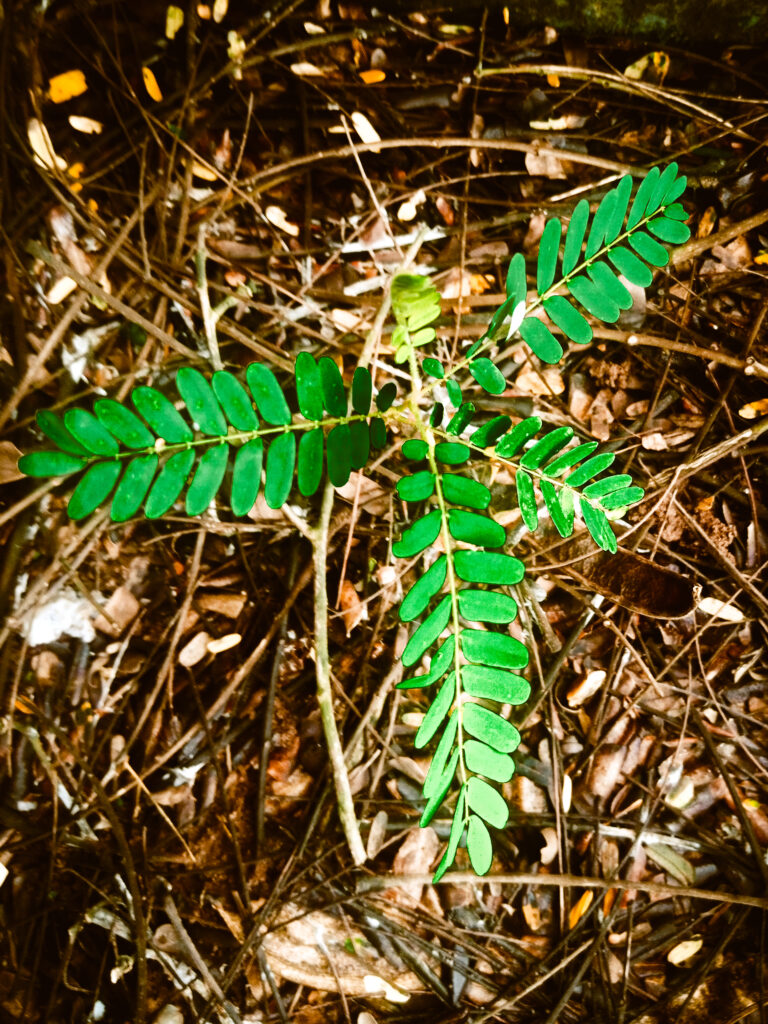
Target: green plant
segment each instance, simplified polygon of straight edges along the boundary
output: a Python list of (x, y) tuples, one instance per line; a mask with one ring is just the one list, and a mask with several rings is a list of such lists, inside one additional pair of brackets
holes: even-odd
[[(615, 553), (617, 544), (612, 523), (644, 495), (628, 475), (608, 473), (615, 455), (597, 452), (597, 442), (576, 442), (569, 426), (546, 431), (536, 415), (514, 424), (508, 415), (492, 416), (469, 433), (477, 409), (462, 390), (476, 385), (495, 396), (506, 390), (505, 377), (487, 353), (502, 334), (506, 340), (518, 333), (540, 360), (555, 364), (565, 352), (555, 332), (580, 345), (592, 341), (588, 316), (611, 324), (633, 301), (621, 278), (645, 288), (670, 256), (662, 243), (682, 243), (690, 236), (680, 204), (686, 181), (671, 163), (664, 171), (650, 170), (632, 199), (632, 178), (626, 175), (603, 198), (593, 215), (585, 199), (576, 204), (564, 234), (559, 218), (546, 223), (538, 252), (535, 293), (529, 297), (525, 260), (519, 253), (510, 262), (504, 301), (481, 338), (450, 368), (420, 351), (435, 340), (434, 324), (441, 314), (439, 296), (427, 277), (400, 273), (391, 283), (394, 361), (409, 367), (412, 387), (406, 399), (395, 406), (396, 386), (386, 382), (373, 400), (373, 378), (365, 365), (356, 368), (349, 397), (334, 361), (300, 352), (292, 380), (299, 416), (292, 412), (285, 391), (270, 368), (255, 362), (245, 370), (248, 389), (229, 371), (214, 372), (211, 382), (195, 368), (180, 367), (175, 378), (182, 405), (192, 423), (157, 389), (139, 386), (130, 394), (134, 411), (110, 399), (96, 401), (93, 413), (72, 407), (60, 418), (49, 410), (38, 413), (38, 426), (55, 448), (23, 455), (19, 469), (32, 476), (54, 477), (83, 472), (67, 506), (72, 518), (86, 517), (111, 496), (111, 519), (122, 522), (143, 511), (149, 519), (165, 515), (186, 488), (186, 513), (204, 513), (229, 478), (229, 500), (234, 516), (246, 515), (256, 500), (264, 466), (264, 499), (275, 510), (287, 501), (294, 483), (306, 498), (318, 492), (325, 464), (329, 483), (337, 487), (368, 462), (370, 449), (385, 447), (388, 423), (413, 434), (400, 447), (414, 471), (400, 476), (397, 494), (416, 514), (392, 549), (399, 559), (427, 558), (436, 544), (440, 549), (406, 594), (398, 611), (402, 622), (419, 622), (401, 655), (404, 667), (413, 668), (429, 653), (429, 667), (397, 684), (402, 689), (433, 687), (437, 690), (414, 739), (420, 749), (440, 734), (423, 789), (422, 826), (430, 822), (458, 780), (447, 847), (434, 876), (437, 881), (452, 863), (464, 833), (474, 872), (486, 874), (492, 862), (491, 828), (504, 828), (509, 811), (497, 786), (511, 779), (520, 734), (498, 707), (524, 704), (531, 691), (521, 672), (528, 663), (528, 648), (508, 631), (519, 607), (508, 591), (523, 580), (524, 563), (505, 551), (507, 532), (490, 514), (491, 490), (471, 472), (491, 460), (513, 471), (523, 525), (533, 533), (546, 513), (562, 538), (572, 534), (577, 514), (598, 547)], [(428, 420), (421, 412), (427, 386), (434, 392)]]

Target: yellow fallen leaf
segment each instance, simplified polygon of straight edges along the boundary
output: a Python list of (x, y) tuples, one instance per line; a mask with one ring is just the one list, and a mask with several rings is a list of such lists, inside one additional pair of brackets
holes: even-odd
[[(750, 420), (754, 419), (763, 414), (768, 413), (768, 398), (762, 398), (749, 403), (743, 406), (739, 410), (739, 414), (742, 418)], [(759, 257), (754, 261), (759, 263)], [(767, 257), (764, 262), (768, 262)]]
[(222, 21), (226, 14), (228, 9), (228, 0), (215, 0), (212, 10), (212, 17), (214, 22), (218, 24)]
[(697, 610), (703, 614), (726, 621), (737, 623), (744, 621), (744, 613), (737, 607), (733, 605), (715, 598), (702, 598), (697, 606)]
[(28, 138), (35, 160), (37, 164), (50, 170), (57, 170), (64, 171), (67, 167), (66, 161), (55, 153), (51, 139), (45, 125), (36, 118), (31, 118), (27, 123)]
[(215, 172), (197, 160), (192, 160), (192, 172), (194, 176), (203, 180), (211, 182), (217, 181), (219, 177)]
[(197, 12), (198, 16), (201, 20), (211, 20), (211, 9), (209, 5), (205, 4), (198, 4), (197, 8)]
[(232, 648), (240, 643), (242, 639), (241, 633), (231, 633), (216, 639), (210, 640), (207, 644), (207, 651), (211, 654), (217, 654)]
[(368, 69), (360, 72), (360, 79), (366, 84), (376, 84), (385, 80), (386, 76), (384, 71), (380, 69)]
[(318, 76), (322, 77), (324, 73), (320, 68), (308, 61), (301, 61), (291, 65), (290, 70), (295, 74), (299, 76)]
[(65, 276), (58, 279), (49, 290), (46, 295), (47, 302), (51, 305), (56, 305), (60, 303), (72, 293), (77, 287), (77, 283), (70, 277)]
[(179, 7), (175, 5), (169, 5), (166, 11), (166, 18), (165, 35), (167, 39), (173, 40), (180, 29), (183, 25), (184, 21), (184, 11)]
[[(363, 143), (370, 144), (380, 142), (381, 138), (378, 133), (369, 120), (362, 112), (356, 111), (351, 114), (351, 119), (355, 130)], [(378, 152), (378, 149), (373, 148), (372, 152)]]
[(294, 237), (298, 237), (300, 230), (298, 225), (288, 221), (284, 211), (279, 206), (271, 205), (265, 209), (265, 217), (272, 225)]
[(569, 914), (569, 929), (573, 929), (589, 908), (593, 902), (594, 894), (592, 890), (587, 890), (582, 895), (575, 905), (572, 908)]
[(53, 103), (61, 103), (84, 93), (87, 89), (87, 82), (82, 70), (71, 70), (53, 77), (49, 81), (49, 97)]
[(142, 66), (142, 75), (145, 88), (150, 98), (156, 102), (160, 102), (164, 99), (156, 78), (150, 67)]
[(703, 942), (702, 938), (697, 937), (692, 939), (684, 940), (673, 947), (667, 955), (667, 959), (670, 964), (679, 965), (692, 957), (702, 948)]
[(559, 88), (560, 84), (560, 80), (558, 74), (552, 73), (546, 76), (549, 85), (554, 88)]
[(103, 124), (95, 119), (76, 115), (69, 115), (68, 120), (71, 127), (76, 131), (87, 134), (100, 134), (103, 130)]
[(69, 166), (67, 170), (68, 175), (75, 179), (79, 179), (82, 175), (85, 169), (84, 163), (78, 161)]

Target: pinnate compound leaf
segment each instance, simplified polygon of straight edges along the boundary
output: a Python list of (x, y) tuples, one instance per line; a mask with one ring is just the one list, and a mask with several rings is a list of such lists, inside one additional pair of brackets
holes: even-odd
[(486, 743), (500, 753), (510, 753), (516, 749), (520, 742), (520, 735), (516, 727), (495, 712), (490, 710), (479, 704), (472, 702), (468, 702), (463, 705), (463, 729), (471, 736)]
[(597, 545), (604, 550), (613, 553), (617, 552), (617, 543), (615, 535), (604, 513), (599, 509), (593, 507), (583, 495), (580, 499), (580, 508), (585, 525)]
[(521, 336), (537, 357), (545, 363), (554, 364), (560, 361), (563, 354), (563, 347), (544, 323), (533, 315), (524, 319), (521, 324), (519, 330)]
[(217, 493), (223, 481), (229, 455), (229, 447), (225, 444), (219, 444), (205, 450), (198, 463), (186, 496), (186, 513), (190, 516), (197, 516), (205, 511)]
[(116, 440), (92, 414), (82, 409), (74, 408), (67, 411), (64, 416), (64, 423), (71, 435), (90, 452), (97, 455), (108, 456), (116, 455), (119, 451), (119, 446)]
[(160, 461), (154, 453), (133, 458), (129, 463), (124, 472), (113, 497), (110, 512), (111, 519), (116, 522), (124, 522), (131, 518), (137, 511), (146, 497)]
[(483, 665), (463, 665), (461, 672), (462, 688), (467, 695), (498, 702), (516, 705), (524, 704), (530, 697), (531, 688), (529, 682), (523, 677), (503, 669), (494, 668)]
[(490, 490), (482, 483), (473, 479), (454, 474), (445, 474), (440, 477), (444, 497), (450, 503), (464, 506), (479, 510), (487, 509), (491, 500)]
[(319, 487), (322, 476), (323, 462), (323, 429), (318, 427), (301, 435), (298, 446), (297, 465), (297, 480), (300, 493), (306, 497), (314, 495)]
[(245, 432), (259, 430), (259, 420), (247, 391), (238, 379), (231, 373), (221, 370), (213, 374), (212, 381), (213, 391), (228, 420), (237, 430)]
[(451, 509), (448, 513), (449, 532), (455, 540), (470, 543), (480, 547), (494, 548), (503, 546), (506, 539), (506, 532), (503, 527), (487, 515), (455, 509)]
[(100, 399), (95, 402), (94, 409), (95, 414), (100, 423), (120, 442), (127, 447), (133, 449), (153, 447), (155, 442), (155, 437), (138, 417), (123, 405), (111, 399)]
[(261, 416), (270, 424), (276, 426), (283, 426), (291, 423), (291, 414), (283, 392), (272, 370), (263, 364), (255, 362), (247, 366), (246, 375), (247, 383)]
[(162, 467), (149, 492), (145, 507), (145, 512), (148, 518), (153, 519), (163, 516), (171, 507), (179, 496), (185, 484), (195, 458), (195, 449), (186, 449), (171, 456)]
[(416, 502), (425, 500), (433, 494), (435, 485), (435, 476), (431, 471), (425, 470), (405, 477), (398, 481), (396, 487), (399, 497), (403, 500), (409, 502)]
[(294, 368), (298, 403), (300, 412), (305, 419), (316, 422), (323, 419), (323, 399), (320, 372), (315, 359), (308, 351), (302, 351), (297, 355)]
[(513, 621), (517, 614), (517, 605), (513, 598), (495, 591), (484, 591), (468, 588), (460, 590), (458, 597), (459, 612), (466, 620), (499, 624), (507, 624)]
[(433, 884), (437, 883), (453, 863), (465, 828), (466, 798), (466, 784), (463, 784), (459, 792), (448, 842), (445, 852), (440, 861), (433, 877)]
[(436, 697), (424, 717), (414, 740), (414, 745), (417, 749), (421, 749), (428, 743), (442, 723), (449, 711), (453, 703), (456, 690), (455, 673), (451, 672), (441, 686)]
[(264, 496), (267, 504), (271, 509), (276, 510), (282, 507), (288, 499), (292, 485), (296, 456), (296, 439), (293, 433), (287, 432), (277, 436), (270, 444), (267, 452)]
[(201, 372), (191, 367), (183, 367), (178, 370), (176, 377), (176, 386), (193, 420), (204, 434), (215, 436), (227, 436), (227, 424), (211, 385)]
[(329, 433), (326, 441), (327, 451), (328, 475), (331, 484), (335, 487), (342, 487), (348, 482), (351, 472), (351, 437), (350, 428), (348, 423), (337, 424)]
[(522, 580), (524, 573), (524, 564), (513, 556), (494, 552), (459, 550), (454, 553), (454, 565), (457, 576), (465, 582), (496, 585), (514, 585)]
[(514, 761), (510, 755), (498, 753), (486, 744), (474, 739), (468, 739), (463, 745), (463, 749), (466, 765), (469, 770), (497, 782), (502, 783), (508, 782), (514, 774)]
[(152, 387), (141, 386), (133, 389), (131, 393), (131, 401), (136, 409), (157, 435), (170, 444), (183, 443), (194, 440), (194, 434), (187, 423), (169, 400), (160, 392)]
[(403, 532), (401, 539), (393, 545), (393, 552), (396, 557), (403, 558), (408, 558), (420, 553), (433, 544), (439, 533), (441, 525), (441, 514), (439, 509), (433, 509), (431, 512), (417, 520)]
[(493, 858), (493, 854), (491, 838), (487, 828), (481, 818), (474, 814), (470, 815), (467, 833), (467, 848), (472, 868), (478, 876), (485, 875), (490, 869)]
[(123, 466), (121, 462), (115, 460), (106, 462), (99, 462), (90, 466), (79, 481), (69, 500), (67, 511), (70, 518), (77, 520), (89, 515), (104, 501), (114, 488)]
[(18, 464), (19, 471), (31, 477), (55, 477), (68, 475), (77, 472), (87, 465), (86, 458), (81, 458), (64, 451), (55, 451), (43, 450), (25, 454), (19, 459)]
[(474, 776), (469, 779), (467, 795), (470, 810), (495, 827), (501, 829), (505, 827), (509, 818), (509, 809), (501, 794), (481, 778)]
[(75, 438), (56, 414), (49, 410), (39, 410), (36, 414), (36, 421), (41, 431), (61, 450), (73, 455), (88, 455), (88, 450)]
[(235, 457), (232, 476), (230, 501), (233, 513), (237, 516), (247, 515), (253, 507), (256, 501), (261, 481), (263, 454), (263, 442), (261, 438), (254, 438), (239, 448)]
[(399, 611), (399, 617), (404, 622), (412, 621), (421, 615), (431, 599), (444, 586), (447, 570), (447, 562), (445, 554), (442, 554), (425, 573), (414, 584), (402, 602)]
[(469, 367), (470, 373), (477, 383), (487, 392), (494, 395), (501, 395), (506, 390), (506, 380), (501, 372), (490, 359), (484, 357), (469, 361)]
[(435, 641), (447, 626), (451, 615), (451, 600), (450, 595), (446, 595), (425, 620), (421, 623), (409, 640), (403, 652), (401, 659), (404, 666), (409, 667), (419, 661), (423, 655)]
[(330, 415), (336, 417), (343, 417), (347, 415), (347, 400), (342, 377), (338, 366), (331, 357), (323, 356), (319, 361), (318, 365), (320, 374), (324, 405)]

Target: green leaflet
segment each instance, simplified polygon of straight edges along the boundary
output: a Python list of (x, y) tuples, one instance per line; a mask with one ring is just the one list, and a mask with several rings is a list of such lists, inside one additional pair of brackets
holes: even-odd
[(506, 530), (488, 516), (473, 512), (451, 509), (448, 514), (448, 520), (450, 535), (456, 540), (471, 543), (479, 547), (501, 547), (505, 543)]
[(554, 525), (561, 537), (565, 538), (570, 537), (573, 531), (574, 523), (573, 490), (567, 488), (559, 493), (549, 480), (541, 480), (540, 485), (541, 493), (545, 504)]
[(152, 447), (155, 441), (155, 437), (141, 420), (127, 408), (112, 399), (100, 399), (94, 403), (94, 411), (99, 422), (121, 443), (127, 447), (132, 449)]
[(566, 299), (562, 296), (554, 296), (543, 303), (545, 311), (554, 324), (562, 330), (565, 335), (573, 341), (580, 344), (587, 344), (592, 340), (593, 334), (592, 329), (585, 317)]
[(528, 663), (529, 657), (526, 647), (514, 637), (484, 630), (464, 629), (461, 633), (461, 650), (468, 660), (495, 667), (516, 669), (525, 667)]
[(506, 415), (499, 415), (477, 429), (472, 436), (472, 444), (482, 448), (494, 446), (499, 439), (507, 432), (511, 425), (511, 418)]
[(392, 382), (387, 382), (381, 389), (377, 395), (375, 402), (377, 409), (381, 412), (387, 411), (391, 406), (397, 394), (397, 386)]
[(507, 624), (515, 619), (517, 612), (516, 602), (510, 596), (492, 591), (482, 591), (469, 588), (460, 590), (458, 597), (459, 612), (466, 620), (499, 624)]
[(395, 685), (400, 689), (408, 689), (424, 687), (430, 685), (438, 679), (442, 677), (453, 660), (455, 647), (455, 636), (450, 635), (441, 645), (431, 659), (429, 671), (402, 681)]
[(467, 694), (479, 698), (493, 700), (499, 703), (518, 705), (525, 703), (530, 697), (530, 685), (526, 679), (505, 669), (492, 668), (485, 665), (470, 665), (463, 666), (461, 674), (462, 687)]
[(227, 436), (227, 424), (211, 385), (199, 371), (190, 367), (183, 367), (177, 372), (176, 379), (177, 388), (193, 420), (204, 434), (219, 436)]
[(316, 493), (322, 477), (323, 463), (323, 430), (319, 427), (301, 435), (298, 446), (297, 465), (297, 480), (300, 493), (305, 496), (310, 496)]
[[(359, 470), (365, 467), (369, 459), (372, 440), (371, 435), (371, 428), (365, 420), (354, 420), (349, 423), (350, 437), (350, 456), (352, 469)], [(376, 421), (384, 432), (384, 438), (378, 437), (381, 442), (377, 447), (382, 447), (386, 442), (386, 435), (383, 421), (377, 419)]]
[(465, 824), (466, 792), (466, 784), (463, 784), (458, 794), (456, 807), (446, 850), (440, 861), (433, 877), (433, 884), (437, 883), (442, 877), (447, 869), (453, 864), (460, 841), (464, 832)]
[(185, 484), (195, 458), (195, 453), (193, 449), (186, 449), (171, 456), (165, 463), (151, 487), (145, 506), (145, 513), (149, 519), (158, 518), (166, 513), (178, 498)]
[(226, 444), (221, 444), (204, 451), (197, 466), (186, 496), (186, 511), (188, 515), (193, 516), (199, 515), (206, 510), (217, 493), (222, 483), (226, 469), (230, 450)]
[(423, 787), (423, 795), (428, 800), (437, 790), (444, 771), (457, 734), (459, 716), (454, 712), (450, 717), (433, 756)]
[(504, 376), (490, 359), (484, 358), (479, 358), (470, 361), (469, 366), (470, 373), (480, 386), (489, 393), (495, 395), (502, 394), (506, 388), (506, 382)]
[(464, 741), (463, 747), (467, 768), (471, 771), (500, 783), (504, 783), (510, 780), (514, 773), (514, 760), (510, 755), (499, 753), (486, 744), (474, 739)]
[(292, 484), (296, 455), (296, 442), (295, 435), (291, 433), (283, 433), (272, 440), (267, 452), (264, 496), (268, 506), (275, 510), (281, 508), (288, 498)]
[(451, 613), (451, 598), (447, 594), (438, 605), (413, 633), (404, 650), (401, 659), (404, 666), (409, 667), (417, 662), (439, 636), (447, 626)]
[(509, 722), (496, 713), (477, 703), (470, 702), (463, 705), (463, 730), (473, 737), (484, 742), (500, 753), (510, 753), (517, 748), (520, 742), (520, 735), (517, 729)]
[(409, 622), (419, 617), (423, 612), (431, 599), (444, 586), (447, 570), (447, 559), (443, 553), (430, 567), (422, 577), (418, 579), (400, 605), (399, 616), (403, 622)]
[(212, 378), (212, 389), (230, 423), (239, 431), (252, 431), (259, 429), (259, 420), (249, 396), (242, 384), (233, 374), (223, 370), (215, 372)]
[(346, 417), (347, 409), (347, 400), (342, 377), (338, 365), (330, 358), (325, 356), (320, 359), (318, 364), (320, 375), (323, 400), (326, 409), (331, 416), (338, 417)]
[(396, 485), (398, 494), (401, 499), (408, 502), (416, 502), (425, 500), (433, 494), (435, 485), (435, 475), (430, 471), (426, 470), (403, 478)]
[(408, 528), (404, 531), (400, 541), (395, 543), (392, 550), (396, 557), (403, 558), (408, 558), (421, 552), (431, 545), (437, 537), (440, 530), (441, 522), (439, 509), (436, 509), (417, 520)]
[(466, 582), (497, 585), (514, 585), (522, 580), (524, 573), (524, 567), (522, 562), (512, 556), (481, 551), (459, 550), (454, 554), (454, 563), (457, 576)]
[(526, 469), (536, 469), (564, 447), (573, 436), (573, 430), (565, 425), (550, 432), (534, 444), (520, 459), (520, 466)]
[(583, 488), (583, 494), (590, 499), (606, 495), (617, 489), (623, 488), (632, 483), (632, 477), (627, 474), (618, 474), (613, 476), (604, 478), (600, 480), (590, 484)]
[(524, 469), (518, 469), (515, 480), (519, 505), (524, 523), (531, 532), (535, 532), (538, 527), (538, 513), (536, 497), (532, 478)]
[(453, 442), (441, 442), (435, 446), (435, 456), (438, 461), (448, 465), (459, 465), (465, 462), (469, 459), (471, 453), (469, 447), (463, 443)]
[(404, 457), (412, 461), (421, 461), (426, 457), (429, 450), (429, 446), (426, 441), (419, 439), (409, 439), (403, 443), (401, 449)]
[(553, 364), (558, 363), (563, 354), (563, 347), (544, 323), (535, 317), (528, 317), (522, 321), (519, 329), (521, 336), (537, 357), (546, 363)]
[(82, 409), (69, 409), (64, 416), (64, 424), (73, 437), (89, 452), (96, 455), (109, 456), (116, 455), (119, 451), (119, 446), (116, 440), (99, 421), (96, 417)]
[(365, 368), (361, 367), (357, 367), (354, 372), (352, 386), (352, 407), (354, 411), (359, 414), (366, 415), (370, 409), (372, 397), (372, 379), (369, 371)]
[(560, 243), (562, 228), (561, 222), (556, 218), (547, 222), (540, 241), (538, 258), (537, 275), (537, 292), (541, 297), (551, 286), (554, 280)]
[(19, 471), (33, 477), (57, 477), (71, 474), (84, 468), (87, 464), (87, 460), (68, 453), (64, 451), (38, 451), (25, 454), (19, 459), (18, 465)]
[(131, 400), (139, 413), (146, 421), (152, 430), (167, 443), (174, 444), (190, 441), (194, 439), (194, 434), (186, 422), (168, 399), (160, 392), (153, 388), (142, 386), (134, 389), (131, 394)]
[(320, 372), (315, 359), (309, 352), (303, 351), (297, 355), (295, 362), (295, 377), (298, 403), (301, 414), (309, 421), (320, 421), (323, 416), (323, 399)]
[(274, 374), (270, 368), (260, 363), (251, 363), (246, 370), (246, 380), (257, 407), (263, 418), (269, 423), (276, 426), (291, 424), (291, 414), (282, 390)]
[(441, 479), (443, 494), (446, 500), (451, 503), (468, 507), (479, 510), (485, 510), (489, 506), (491, 498), (490, 492), (484, 484), (469, 478), (453, 474), (444, 474)]
[(125, 470), (114, 494), (110, 510), (110, 518), (116, 522), (123, 522), (135, 515), (146, 497), (158, 467), (159, 460), (157, 455), (151, 454), (137, 457), (131, 460)]
[(92, 464), (79, 481), (69, 501), (67, 510), (70, 517), (76, 520), (91, 514), (107, 497), (115, 486), (122, 467), (120, 463), (115, 461)]
[(327, 453), (328, 475), (330, 481), (334, 487), (343, 487), (349, 479), (352, 467), (351, 462), (352, 451), (350, 426), (346, 422), (332, 428), (327, 437)]
[(428, 278), (412, 274), (399, 274), (392, 280), (391, 291), (392, 309), (398, 324), (392, 334), (392, 343), (395, 350), (395, 363), (405, 363), (415, 348), (431, 342), (435, 336), (434, 329), (430, 325), (441, 315), (440, 296)]
[(576, 465), (585, 458), (593, 453), (598, 446), (598, 442), (592, 441), (580, 444), (575, 447), (564, 452), (551, 461), (547, 463), (544, 469), (545, 475), (550, 478), (555, 478), (559, 476), (568, 469)]
[(505, 801), (499, 792), (482, 779), (474, 776), (468, 780), (467, 799), (470, 810), (481, 817), (490, 824), (497, 828), (504, 828), (508, 822), (509, 810)]
[(233, 512), (236, 516), (244, 516), (250, 512), (256, 501), (261, 481), (261, 477), (263, 454), (263, 442), (261, 438), (254, 438), (238, 449), (235, 458), (233, 469), (230, 499)]
[[(36, 414), (36, 422), (41, 430), (58, 448), (67, 453), (77, 456), (81, 455), (88, 456), (88, 450), (78, 441), (74, 437), (57, 415), (49, 410), (39, 410)], [(37, 475), (49, 475), (47, 474), (33, 474)]]
[(577, 204), (571, 216), (567, 231), (562, 264), (562, 271), (564, 276), (569, 275), (573, 270), (579, 261), (590, 212), (589, 202), (585, 199), (581, 199)]
[(450, 673), (440, 688), (436, 697), (425, 715), (414, 739), (414, 745), (418, 750), (425, 746), (439, 728), (451, 707), (455, 696), (456, 686), (455, 673)]
[(446, 427), (446, 432), (452, 434), (457, 435), (461, 434), (471, 421), (475, 412), (475, 406), (470, 402), (463, 402)]
[(582, 496), (580, 500), (580, 508), (584, 522), (590, 534), (598, 546), (604, 550), (615, 553), (617, 549), (617, 543), (616, 538), (604, 513), (590, 505), (589, 501)]
[(501, 457), (510, 458), (517, 454), (534, 435), (541, 429), (542, 421), (539, 417), (534, 416), (522, 421), (517, 425), (497, 443), (495, 451)]
[(639, 487), (633, 486), (615, 490), (601, 499), (600, 504), (604, 510), (611, 510), (622, 509), (641, 500), (644, 495), (643, 489)]
[(615, 461), (615, 455), (609, 452), (599, 454), (589, 459), (571, 473), (570, 473), (566, 479), (567, 484), (573, 488), (579, 487), (586, 482), (610, 466)]
[(430, 821), (442, 803), (454, 779), (460, 752), (457, 748), (435, 784), (419, 822), (421, 827), (425, 827)]
[(467, 833), (467, 848), (473, 869), (477, 875), (481, 876), (487, 873), (491, 866), (493, 858), (492, 842), (487, 827), (478, 815), (470, 815)]

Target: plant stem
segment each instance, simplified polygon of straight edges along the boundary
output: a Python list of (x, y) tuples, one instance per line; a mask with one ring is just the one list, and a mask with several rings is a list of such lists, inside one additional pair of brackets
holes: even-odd
[(358, 827), (342, 746), (335, 719), (330, 676), (330, 666), (328, 646), (328, 613), (327, 580), (328, 533), (334, 498), (334, 487), (329, 482), (325, 485), (319, 521), (311, 533), (314, 567), (315, 656), (316, 668), (317, 694), (324, 734), (329, 754), (342, 827), (355, 864), (360, 865), (367, 859)]

